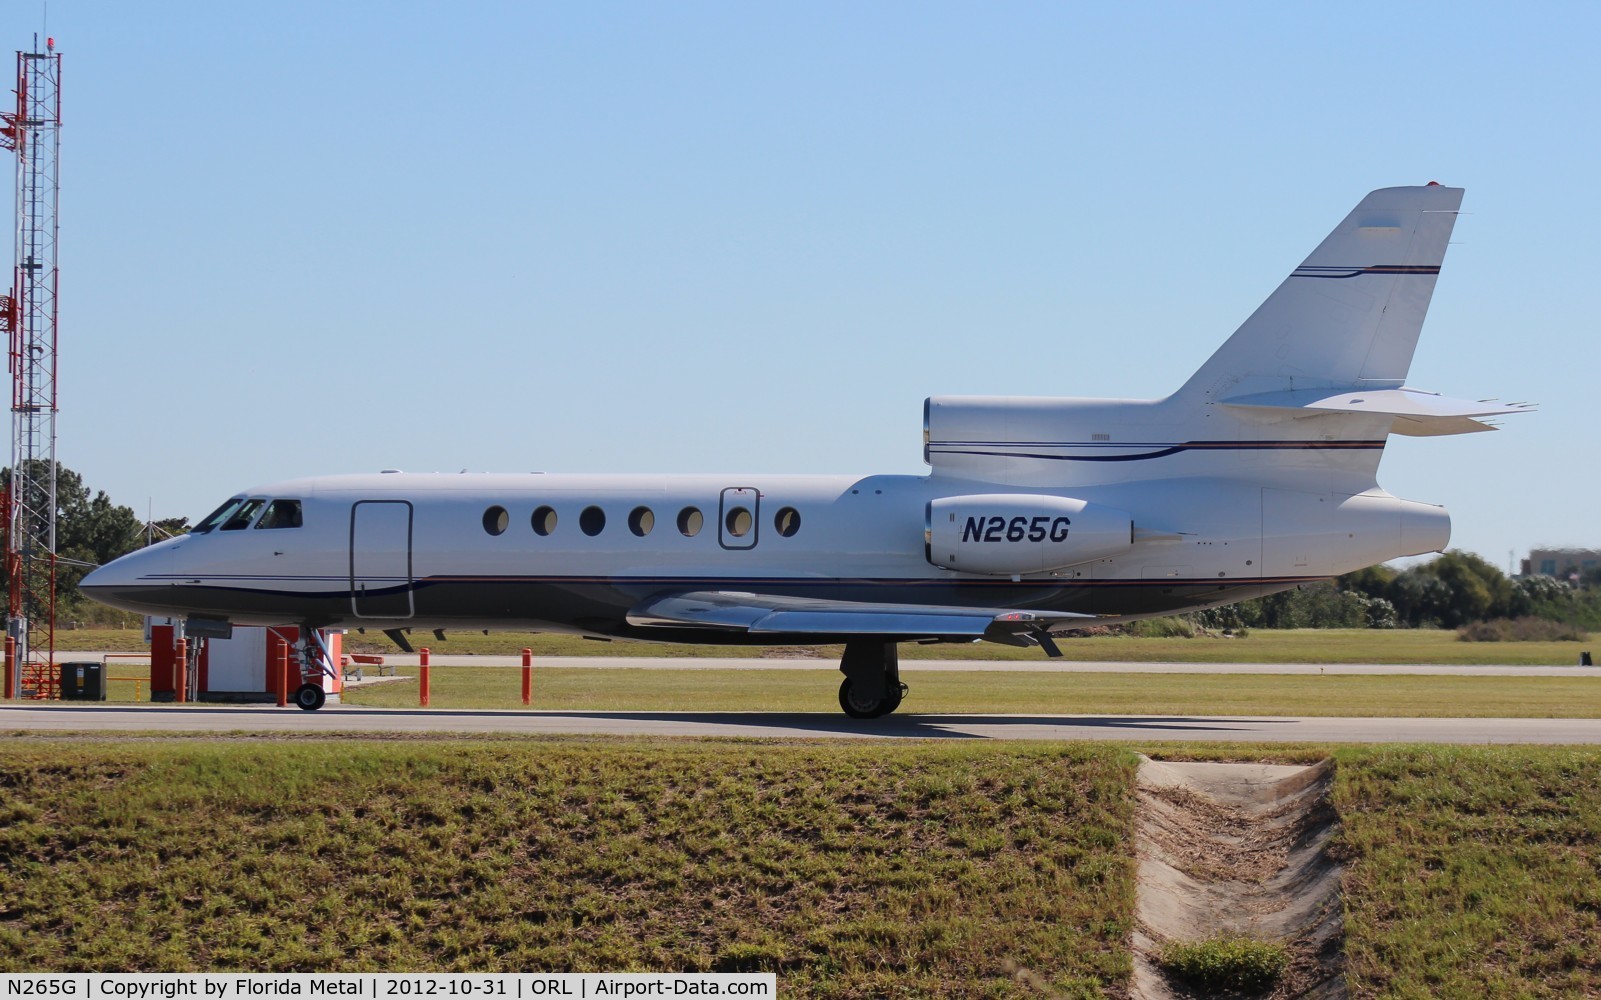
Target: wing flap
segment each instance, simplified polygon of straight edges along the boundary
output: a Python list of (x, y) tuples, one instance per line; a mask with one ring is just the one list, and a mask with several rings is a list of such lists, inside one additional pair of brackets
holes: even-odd
[(914, 638), (990, 638), (1004, 643), (1016, 636), (1044, 631), (1067, 622), (1094, 618), (1090, 615), (1067, 613), (886, 603), (882, 604), (764, 595), (751, 593), (702, 591), (662, 596), (645, 601), (630, 611), (626, 620), (634, 626), (724, 629), (758, 635), (881, 635)]

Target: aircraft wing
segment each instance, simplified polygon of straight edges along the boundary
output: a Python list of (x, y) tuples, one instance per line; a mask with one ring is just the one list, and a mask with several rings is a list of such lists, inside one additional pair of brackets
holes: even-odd
[(772, 596), (730, 591), (701, 591), (654, 597), (631, 609), (626, 620), (636, 626), (712, 628), (757, 634), (878, 635), (906, 638), (986, 639), (1011, 645), (1028, 646), (1039, 642), (1037, 635), (1066, 623), (1094, 619), (1093, 615), (1055, 612), (901, 604), (880, 604), (808, 598)]

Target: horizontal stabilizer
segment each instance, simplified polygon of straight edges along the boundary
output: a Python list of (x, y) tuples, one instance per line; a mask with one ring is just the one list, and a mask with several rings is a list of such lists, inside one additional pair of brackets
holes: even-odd
[(1496, 402), (1460, 400), (1408, 387), (1369, 389), (1360, 388), (1334, 392), (1326, 388), (1258, 393), (1222, 399), (1221, 403), (1232, 407), (1263, 410), (1296, 411), (1307, 417), (1337, 413), (1393, 417), (1392, 433), (1410, 436), (1437, 436), (1494, 430), (1494, 426), (1476, 418), (1501, 416), (1530, 411), (1533, 405), (1522, 403), (1504, 404)]
[(1095, 618), (1084, 614), (900, 604), (881, 604), (765, 595), (737, 592), (693, 592), (650, 599), (628, 612), (628, 623), (637, 626), (714, 628), (758, 634), (877, 635), (905, 638), (989, 638), (1004, 642), (1017, 635), (1040, 632), (1069, 622)]

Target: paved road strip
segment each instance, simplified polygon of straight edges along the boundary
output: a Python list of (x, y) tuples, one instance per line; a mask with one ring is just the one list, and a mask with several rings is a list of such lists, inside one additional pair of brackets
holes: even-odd
[(0, 706), (0, 735), (44, 732), (293, 733), (302, 735), (344, 733), (494, 733), (509, 734), (726, 737), (931, 738), (1153, 741), (1180, 740), (1254, 742), (1374, 742), (1601, 744), (1601, 719), (1302, 718), (1203, 716), (967, 715), (897, 715), (864, 723), (830, 713), (773, 713), (454, 711), (333, 706), (315, 713), (265, 707), (157, 706), (127, 707), (25, 704)]

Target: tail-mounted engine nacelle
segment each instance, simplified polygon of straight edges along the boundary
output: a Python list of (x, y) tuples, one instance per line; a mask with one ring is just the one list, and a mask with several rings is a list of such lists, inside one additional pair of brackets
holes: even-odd
[(1072, 498), (1017, 494), (992, 494), (949, 497), (932, 500), (926, 508), (925, 551), (928, 561), (943, 569), (999, 575), (1016, 575), (1046, 572), (1121, 553), (1132, 546), (1133, 521), (1126, 512)]

